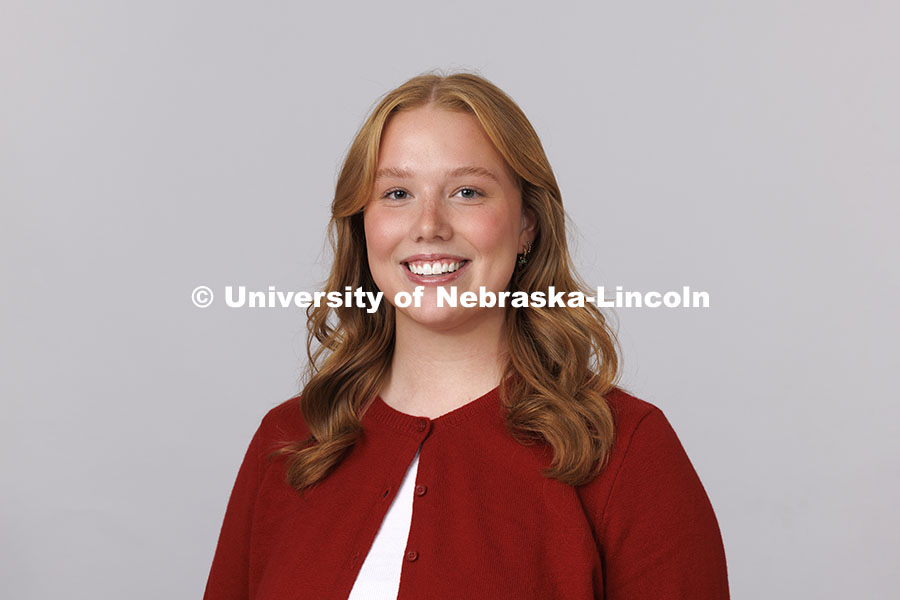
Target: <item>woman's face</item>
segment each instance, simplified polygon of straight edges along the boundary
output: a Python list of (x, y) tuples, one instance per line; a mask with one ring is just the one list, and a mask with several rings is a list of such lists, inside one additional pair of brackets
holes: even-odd
[(426, 106), (393, 114), (383, 130), (374, 189), (363, 214), (370, 272), (386, 300), (394, 304), (395, 293), (402, 291), (412, 293), (417, 286), (425, 287), (421, 307), (397, 308), (397, 320), (408, 318), (431, 328), (445, 330), (467, 325), (476, 327), (486, 318), (502, 318), (502, 309), (437, 306), (437, 286), (456, 286), (458, 295), (468, 291), (478, 292), (480, 285), (493, 292), (506, 290), (514, 269), (517, 256), (535, 236), (535, 220), (529, 211), (523, 211), (521, 197), (512, 172), (472, 114)]

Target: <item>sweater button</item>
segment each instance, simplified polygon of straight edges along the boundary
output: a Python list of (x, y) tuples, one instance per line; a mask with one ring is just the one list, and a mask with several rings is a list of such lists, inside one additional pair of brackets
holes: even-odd
[(415, 487), (415, 494), (419, 496), (424, 496), (427, 491), (427, 486), (423, 485), (420, 484)]
[(421, 432), (423, 431), (427, 428), (428, 424), (426, 420), (422, 419), (417, 422), (416, 429)]
[(417, 560), (418, 556), (418, 552), (411, 550), (406, 553), (406, 560), (410, 562), (413, 562)]

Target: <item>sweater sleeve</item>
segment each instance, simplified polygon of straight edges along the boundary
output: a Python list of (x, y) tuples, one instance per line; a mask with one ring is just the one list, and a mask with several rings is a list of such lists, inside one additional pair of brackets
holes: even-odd
[(661, 410), (655, 406), (640, 421), (631, 434), (617, 472), (600, 522), (604, 568), (605, 600), (676, 600), (727, 600), (729, 596), (725, 554), (719, 526), (711, 504), (701, 482), (675, 432)]
[(227, 506), (205, 592), (204, 600), (247, 600), (249, 596), (249, 559), (250, 539), (253, 511), (262, 471), (261, 464), (262, 424), (255, 434), (240, 466)]

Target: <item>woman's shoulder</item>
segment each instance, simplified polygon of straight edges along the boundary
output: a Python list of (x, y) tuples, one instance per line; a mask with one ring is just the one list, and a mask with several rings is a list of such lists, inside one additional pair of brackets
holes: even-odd
[(261, 446), (267, 449), (280, 447), (287, 443), (299, 441), (310, 435), (302, 414), (299, 394), (286, 400), (268, 410), (262, 419), (255, 436)]
[(641, 490), (646, 493), (658, 485), (670, 485), (673, 477), (684, 476), (692, 485), (697, 476), (674, 429), (661, 408), (618, 387), (605, 396), (612, 412), (615, 424), (615, 436), (606, 463), (598, 476), (583, 488), (583, 492), (604, 508), (613, 495), (626, 495)]
[(597, 478), (578, 491), (590, 518), (605, 560), (605, 584), (610, 596), (661, 597), (687, 596), (693, 598), (728, 598), (727, 570), (722, 539), (715, 513), (701, 481), (672, 426), (660, 408), (620, 390), (608, 395), (607, 400), (617, 419), (616, 435), (607, 465)]
[(616, 435), (617, 441), (622, 434), (630, 435), (644, 419), (655, 412), (662, 412), (656, 405), (635, 396), (622, 388), (616, 387), (604, 396), (614, 415)]
[(640, 452), (650, 455), (666, 452), (683, 453), (683, 448), (671, 424), (661, 408), (655, 404), (637, 397), (621, 388), (614, 388), (605, 398), (613, 413), (615, 424), (615, 437), (610, 454), (609, 466), (620, 467), (622, 462)]

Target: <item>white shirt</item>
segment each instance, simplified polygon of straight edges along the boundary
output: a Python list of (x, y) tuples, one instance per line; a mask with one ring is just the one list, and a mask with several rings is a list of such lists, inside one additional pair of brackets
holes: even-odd
[(355, 581), (348, 600), (371, 600), (396, 599), (398, 595), (401, 571), (410, 528), (419, 455), (418, 450), (405, 475), (400, 488), (387, 512)]

